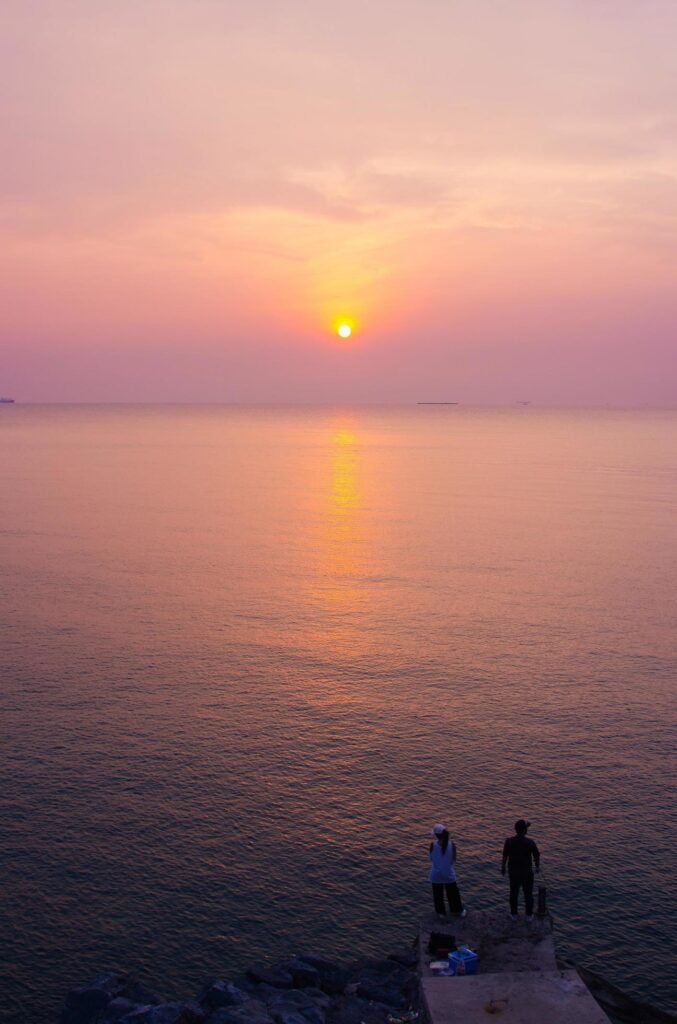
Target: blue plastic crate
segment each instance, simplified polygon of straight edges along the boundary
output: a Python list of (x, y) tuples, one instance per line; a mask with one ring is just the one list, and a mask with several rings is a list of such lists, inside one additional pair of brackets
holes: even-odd
[(478, 955), (471, 950), (466, 946), (461, 946), (458, 950), (449, 953), (448, 958), (449, 966), (451, 974), (455, 976), (468, 975), (473, 975), (477, 973), (478, 967)]

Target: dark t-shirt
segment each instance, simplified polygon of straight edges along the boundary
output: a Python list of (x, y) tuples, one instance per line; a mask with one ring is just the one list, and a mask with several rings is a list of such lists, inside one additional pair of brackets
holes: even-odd
[(532, 873), (532, 857), (535, 867), (539, 866), (540, 856), (537, 846), (533, 840), (524, 835), (515, 835), (505, 839), (503, 854), (504, 862), (507, 858), (509, 874), (514, 875), (527, 875)]

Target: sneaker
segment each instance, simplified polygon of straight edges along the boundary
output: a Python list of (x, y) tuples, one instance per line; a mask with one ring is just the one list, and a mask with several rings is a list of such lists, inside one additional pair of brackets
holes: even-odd
[(527, 915), (526, 917), (526, 921), (530, 923), (533, 922), (534, 918), (533, 915)]
[(518, 916), (519, 915), (510, 913), (511, 920), (516, 922), (517, 920), (518, 922)]
[(462, 919), (466, 917), (467, 915), (467, 910), (465, 907), (458, 916)]

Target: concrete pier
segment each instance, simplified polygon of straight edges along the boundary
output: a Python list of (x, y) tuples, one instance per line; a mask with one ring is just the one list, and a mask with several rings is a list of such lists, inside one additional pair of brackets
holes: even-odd
[[(558, 969), (555, 953), (552, 919), (548, 916), (528, 924), (523, 918), (514, 923), (504, 912), (472, 911), (463, 919), (449, 917), (441, 920), (433, 914), (422, 923), (419, 934), (419, 956), (423, 1007), (431, 1024), (486, 1024), (493, 1016), (505, 1024), (609, 1024), (609, 1020), (574, 969)], [(479, 955), (479, 974), (457, 977), (435, 977), (429, 967), (430, 961), (437, 958), (428, 953), (428, 942), (432, 931), (452, 937), (455, 945), (465, 944)]]

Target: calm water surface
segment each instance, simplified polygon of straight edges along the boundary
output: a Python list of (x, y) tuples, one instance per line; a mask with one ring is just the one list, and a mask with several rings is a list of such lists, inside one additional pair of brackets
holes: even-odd
[(371, 951), (384, 932), (408, 941), (429, 901), (425, 846), (432, 821), (447, 820), (459, 845), (459, 881), (468, 906), (503, 906), (507, 893), (498, 872), (501, 844), (517, 816), (528, 816), (541, 851), (562, 952), (665, 1008), (676, 1004), (673, 976), (675, 837), (671, 824), (671, 750), (674, 740), (677, 413), (441, 408), (290, 409), (280, 408), (11, 406), (0, 408), (2, 608), (0, 621), (2, 760), (0, 784), (2, 961), (0, 1019), (23, 1024), (55, 1020), (64, 991), (109, 964), (128, 966), (170, 994), (189, 995), (205, 977), (310, 946), (340, 957)]

